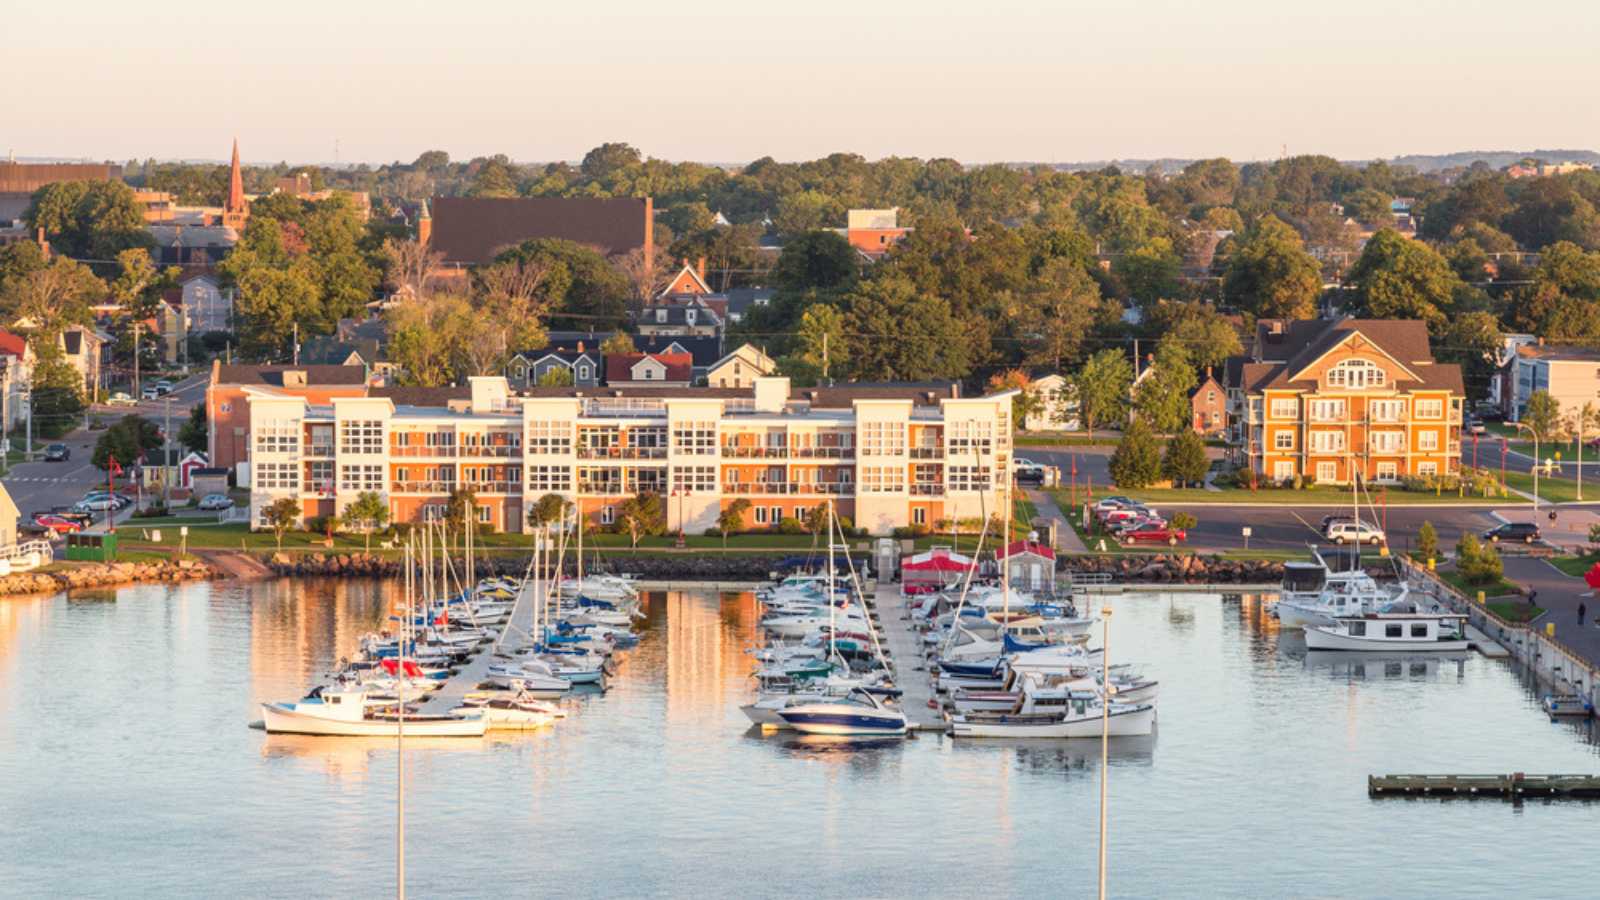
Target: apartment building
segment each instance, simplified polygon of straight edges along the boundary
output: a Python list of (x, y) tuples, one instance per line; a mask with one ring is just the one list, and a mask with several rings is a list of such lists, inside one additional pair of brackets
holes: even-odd
[(1425, 324), (1419, 321), (1346, 319), (1337, 321), (1261, 321), (1248, 357), (1231, 359), (1225, 369), (1230, 399), (1230, 456), (1265, 481), (1287, 481), (1299, 476), (1321, 483), (1348, 483), (1353, 472), (1373, 482), (1394, 482), (1406, 476), (1438, 475), (1458, 472), (1464, 395), (1460, 367), (1433, 361)]
[(251, 511), (255, 522), (278, 497), (296, 496), (306, 517), (341, 513), (364, 490), (384, 495), (394, 522), (417, 522), (443, 515), (450, 492), (466, 486), (475, 493), (478, 521), (503, 531), (523, 531), (527, 509), (548, 493), (576, 502), (593, 526), (611, 525), (624, 499), (646, 491), (664, 496), (668, 529), (701, 532), (714, 526), (721, 511), (739, 498), (751, 501), (746, 527), (772, 527), (832, 499), (839, 514), (878, 534), (900, 526), (995, 514), (1011, 453), (1010, 393), (963, 399), (954, 384), (858, 385), (791, 391), (788, 378), (762, 377), (751, 388), (537, 388), (515, 395), (503, 377), (476, 377), (468, 390), (380, 391), (317, 402), (308, 397), (248, 388), (251, 444)]

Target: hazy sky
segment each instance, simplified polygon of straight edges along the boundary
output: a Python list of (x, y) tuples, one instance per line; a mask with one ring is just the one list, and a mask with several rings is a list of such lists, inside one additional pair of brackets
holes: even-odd
[(543, 0), (294, 0), (176, 3), (8, 2), (0, 38), (0, 151), (25, 156), (222, 158), (235, 134), (248, 161), (330, 161), (371, 161), (409, 160), (434, 147), (458, 159), (503, 151), (519, 161), (574, 158), (603, 141), (628, 141), (654, 157), (716, 161), (809, 158), (836, 151), (985, 161), (1224, 156), (1242, 160), (1316, 151), (1350, 159), (1458, 149), (1599, 148), (1600, 2), (1551, 0), (1523, 7), (1489, 0), (1053, 0), (843, 0), (548, 3)]

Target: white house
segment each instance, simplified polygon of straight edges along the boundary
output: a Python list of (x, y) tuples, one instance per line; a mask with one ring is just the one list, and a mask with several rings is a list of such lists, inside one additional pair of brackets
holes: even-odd
[(1025, 391), (1038, 399), (1037, 409), (1030, 411), (1023, 421), (1022, 431), (1054, 431), (1058, 430), (1075, 431), (1081, 427), (1077, 415), (1078, 406), (1076, 401), (1063, 400), (1062, 393), (1067, 384), (1065, 376), (1058, 374), (1050, 374), (1032, 380)]

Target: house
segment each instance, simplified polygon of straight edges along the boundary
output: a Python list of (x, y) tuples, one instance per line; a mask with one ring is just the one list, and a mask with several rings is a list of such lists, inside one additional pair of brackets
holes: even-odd
[(774, 292), (771, 288), (736, 288), (722, 292), (727, 300), (725, 319), (730, 324), (740, 323), (754, 309), (769, 306)]
[(707, 371), (705, 378), (707, 386), (722, 388), (752, 388), (757, 377), (771, 375), (776, 369), (776, 364), (765, 352), (751, 344), (745, 343), (711, 366)]
[(649, 304), (637, 311), (634, 317), (637, 333), (644, 336), (716, 336), (722, 334), (723, 318), (710, 306), (697, 296)]
[(19, 525), (20, 511), (2, 482), (0, 484), (0, 548), (8, 548), (16, 545)]
[(163, 488), (190, 487), (195, 471), (208, 468), (209, 464), (204, 455), (178, 446), (147, 451), (138, 470), (140, 482), (147, 489), (159, 490)]
[(688, 387), (694, 380), (692, 356), (685, 353), (629, 353), (625, 354), (609, 354), (605, 357), (607, 387), (665, 386), (670, 387)]
[(1037, 401), (1023, 419), (1022, 431), (1050, 431), (1059, 430), (1076, 431), (1081, 427), (1078, 418), (1078, 406), (1076, 401), (1064, 398), (1063, 393), (1068, 384), (1067, 379), (1062, 374), (1049, 374), (1032, 379), (1025, 391)]
[(1534, 335), (1523, 333), (1501, 333), (1501, 347), (1496, 349), (1493, 360), (1496, 374), (1489, 380), (1487, 402), (1509, 419), (1514, 419), (1512, 412), (1526, 402), (1526, 393), (1518, 399), (1515, 387), (1516, 373), (1514, 363), (1521, 347), (1539, 343), (1540, 339)]
[(9, 431), (25, 423), (25, 400), (32, 377), (35, 360), (34, 355), (26, 339), (20, 335), (6, 331), (0, 331), (0, 423), (5, 431)]
[(846, 228), (841, 232), (849, 244), (868, 260), (877, 260), (914, 229), (898, 225), (898, 207), (887, 209), (857, 209), (848, 211)]
[[(206, 396), (206, 408), (209, 434), (207, 455), (212, 465), (232, 471), (252, 458), (250, 439), (250, 406), (254, 398), (281, 397), (298, 398), (317, 405), (329, 405), (335, 398), (364, 397), (367, 392), (367, 370), (360, 366), (311, 365), (225, 365), (214, 359)], [(277, 445), (281, 438), (269, 430), (262, 429), (259, 435), (269, 448)], [(313, 452), (332, 442), (331, 432), (326, 435), (313, 435), (317, 448), (307, 448)]]
[(569, 372), (571, 385), (581, 387), (594, 387), (599, 384), (602, 368), (601, 354), (585, 349), (581, 340), (576, 350), (555, 350), (547, 349), (518, 352), (507, 363), (507, 377), (512, 386), (521, 389), (540, 385), (550, 372), (558, 370)]
[(1189, 396), (1192, 414), (1193, 430), (1204, 436), (1220, 435), (1226, 431), (1228, 406), (1226, 389), (1213, 375), (1211, 367), (1207, 366), (1203, 380), (1191, 391)]
[(109, 336), (79, 324), (65, 328), (57, 340), (66, 360), (83, 378), (86, 392), (92, 397), (96, 388), (101, 382), (104, 346), (109, 342)]
[(476, 266), (490, 261), (502, 250), (537, 238), (559, 238), (590, 246), (608, 258), (639, 249), (647, 260), (654, 257), (652, 198), (558, 198), (554, 197), (516, 198), (436, 197), (431, 200), (431, 216), (419, 220), (418, 240), (441, 254), (447, 267)]
[(179, 282), (181, 307), (184, 313), (189, 333), (200, 334), (231, 331), (234, 300), (233, 288), (224, 289), (216, 275), (208, 271), (200, 271), (182, 277)]
[(635, 335), (634, 342), (636, 351), (655, 354), (687, 354), (693, 359), (693, 373), (695, 378), (705, 378), (711, 367), (724, 357), (723, 340), (720, 334), (713, 336), (699, 335), (695, 336)]
[(194, 496), (202, 498), (210, 494), (227, 494), (229, 489), (229, 483), (230, 470), (222, 467), (200, 467), (188, 470), (187, 474), (189, 479), (188, 485), (192, 490)]
[(1600, 349), (1565, 345), (1548, 345), (1538, 341), (1516, 347), (1502, 373), (1505, 384), (1510, 388), (1504, 408), (1506, 418), (1513, 422), (1520, 421), (1526, 409), (1528, 399), (1536, 391), (1547, 391), (1558, 404), (1563, 416), (1578, 412), (1587, 403), (1600, 409)]
[(700, 257), (695, 266), (691, 266), (687, 259), (683, 260), (681, 269), (671, 277), (657, 295), (657, 299), (669, 297), (692, 296), (702, 296), (714, 293), (705, 280), (705, 257)]
[(1012, 587), (1034, 592), (1049, 592), (1053, 590), (1055, 581), (1056, 553), (1052, 547), (1034, 540), (1023, 540), (1010, 543), (996, 552), (997, 562), (1009, 576), (1009, 582)]
[(1248, 357), (1224, 367), (1238, 420), (1230, 426), (1230, 457), (1261, 479), (1282, 482), (1304, 477), (1320, 483), (1349, 483), (1354, 473), (1369, 481), (1392, 482), (1407, 476), (1437, 476), (1458, 472), (1464, 396), (1461, 367), (1434, 361), (1425, 322), (1344, 318), (1339, 320), (1260, 320)]
[(150, 224), (147, 228), (155, 244), (151, 254), (160, 267), (172, 266), (211, 268), (224, 260), (239, 240), (239, 230), (233, 226), (213, 224), (187, 224), (175, 223)]

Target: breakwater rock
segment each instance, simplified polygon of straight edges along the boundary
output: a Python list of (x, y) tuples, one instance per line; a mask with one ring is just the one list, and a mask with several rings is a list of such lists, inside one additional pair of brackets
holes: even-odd
[(1122, 557), (1106, 556), (1079, 556), (1064, 559), (1063, 569), (1074, 573), (1107, 574), (1115, 581), (1165, 583), (1261, 584), (1281, 582), (1283, 571), (1282, 563), (1257, 560), (1231, 560), (1220, 557), (1194, 554), (1159, 554), (1151, 556)]
[(26, 572), (0, 577), (0, 596), (51, 593), (74, 588), (110, 587), (137, 583), (172, 582), (207, 579), (215, 577), (211, 568), (202, 563), (190, 560), (165, 560), (160, 562), (87, 564), (50, 572)]
[[(723, 556), (686, 553), (681, 555), (663, 556), (611, 555), (604, 562), (606, 571), (631, 573), (641, 579), (698, 581), (765, 580), (790, 555), (754, 556)], [(360, 552), (347, 554), (298, 554), (274, 553), (264, 559), (266, 564), (277, 575), (345, 577), (393, 577), (402, 572), (398, 561)], [(497, 575), (522, 576), (529, 567), (529, 556), (498, 556), (476, 560), (475, 567), (479, 577)], [(567, 574), (575, 574), (575, 567), (569, 559), (566, 568)]]
[(349, 577), (389, 577), (401, 574), (401, 565), (399, 561), (365, 553), (337, 554), (324, 554), (320, 553), (294, 555), (278, 552), (267, 558), (266, 563), (277, 575)]

